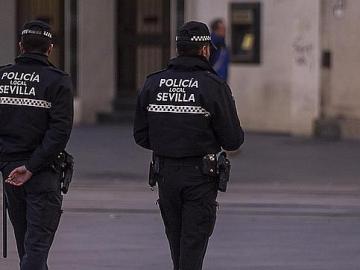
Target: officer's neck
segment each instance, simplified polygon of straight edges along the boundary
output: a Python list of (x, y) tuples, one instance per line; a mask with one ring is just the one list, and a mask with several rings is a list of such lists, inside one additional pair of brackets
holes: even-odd
[(34, 54), (46, 57), (47, 59), (49, 56), (49, 55), (46, 51), (46, 53), (39, 51), (24, 51), (20, 53), (25, 54)]

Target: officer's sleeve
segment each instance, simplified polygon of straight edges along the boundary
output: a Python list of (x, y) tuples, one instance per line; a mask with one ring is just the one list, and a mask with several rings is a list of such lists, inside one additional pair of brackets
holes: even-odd
[(60, 82), (55, 83), (53, 87), (50, 88), (50, 97), (51, 107), (49, 110), (49, 123), (48, 128), (41, 143), (34, 152), (29, 160), (25, 165), (27, 169), (34, 173), (41, 169), (44, 166), (50, 163), (60, 152), (64, 150), (69, 139), (73, 123), (73, 94), (71, 81), (69, 76), (61, 78)]
[(215, 98), (212, 103), (212, 126), (214, 130), (216, 136), (221, 146), (224, 150), (231, 151), (237, 150), (241, 146), (244, 141), (244, 133), (241, 127), (236, 108), (235, 101), (233, 97), (230, 89), (226, 83), (222, 83), (222, 88), (216, 91)]
[(147, 105), (148, 107), (147, 94), (147, 87), (148, 83), (146, 81), (145, 84), (138, 96), (135, 116), (133, 134), (136, 143), (141, 146), (147, 149), (150, 149), (149, 132), (148, 117)]

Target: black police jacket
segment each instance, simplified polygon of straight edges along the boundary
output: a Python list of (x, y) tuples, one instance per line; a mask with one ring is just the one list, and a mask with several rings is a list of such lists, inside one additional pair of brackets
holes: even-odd
[(6, 66), (0, 68), (0, 161), (9, 161), (22, 160), (26, 161), (25, 165), (27, 169), (34, 173), (54, 160), (58, 154), (65, 148), (71, 132), (73, 120), (73, 96), (70, 76), (55, 67), (50, 63), (45, 55), (33, 53), (27, 53), (19, 56), (15, 60), (15, 64)]
[(185, 157), (201, 156), (211, 153), (216, 153), (223, 149), (231, 151), (238, 149), (244, 140), (244, 134), (238, 118), (234, 100), (231, 91), (226, 82), (219, 78), (206, 59), (202, 57), (190, 57), (180, 56), (170, 61), (168, 68), (148, 76), (138, 97), (134, 127), (134, 136), (136, 143), (145, 148), (153, 150), (156, 155), (178, 158)]

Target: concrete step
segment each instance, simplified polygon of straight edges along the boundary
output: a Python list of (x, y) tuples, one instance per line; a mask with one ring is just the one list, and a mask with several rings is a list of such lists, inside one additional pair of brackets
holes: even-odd
[(113, 112), (99, 113), (97, 116), (97, 122), (100, 123), (112, 124), (115, 123), (126, 123), (133, 122), (136, 106), (136, 96), (132, 95), (127, 95), (123, 94), (125, 95), (118, 95), (115, 99), (113, 103)]
[(136, 97), (132, 96), (125, 96), (123, 97), (118, 97), (113, 103), (113, 107), (115, 111), (117, 111), (130, 110), (135, 111), (136, 105)]
[(135, 110), (122, 110), (120, 111), (116, 111), (109, 113), (99, 113), (97, 116), (97, 122), (101, 124), (108, 124), (127, 123), (131, 123), (135, 120), (134, 119)]

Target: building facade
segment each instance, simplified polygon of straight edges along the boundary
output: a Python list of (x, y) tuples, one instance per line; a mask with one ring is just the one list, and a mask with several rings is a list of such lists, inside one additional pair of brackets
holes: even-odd
[[(98, 121), (120, 121), (131, 118), (136, 97), (146, 74), (166, 66), (168, 58), (175, 55), (174, 41), (177, 27), (187, 20), (198, 20), (209, 23), (216, 18), (223, 18), (227, 26), (227, 43), (231, 52), (229, 82), (236, 100), (243, 126), (250, 131), (284, 133), (302, 136), (311, 136), (319, 119), (337, 126), (344, 138), (360, 138), (360, 77), (356, 74), (360, 66), (360, 35), (356, 34), (359, 21), (360, 2), (356, 0), (128, 0), (56, 0), (52, 1), (38, 0), (0, 0), (0, 31), (2, 38), (0, 42), (0, 63), (10, 63), (16, 54), (17, 30), (25, 20), (37, 18), (47, 20), (54, 26), (56, 37), (56, 47), (52, 61), (72, 74), (76, 91), (76, 123), (94, 123)], [(321, 125), (325, 130), (327, 125)]]
[(179, 4), (183, 1), (153, 0), (51, 0), (0, 0), (0, 32), (2, 36), (0, 43), (0, 64), (11, 63), (18, 52), (17, 46), (19, 30), (25, 21), (33, 19), (40, 19), (48, 22), (52, 25), (55, 36), (55, 46), (50, 60), (56, 65), (64, 69), (72, 75), (76, 91), (75, 108), (75, 123), (94, 123), (99, 120), (104, 121), (119, 121), (131, 119), (137, 94), (147, 74), (164, 67), (173, 51), (171, 42), (174, 38), (177, 20), (176, 10), (183, 10)]

